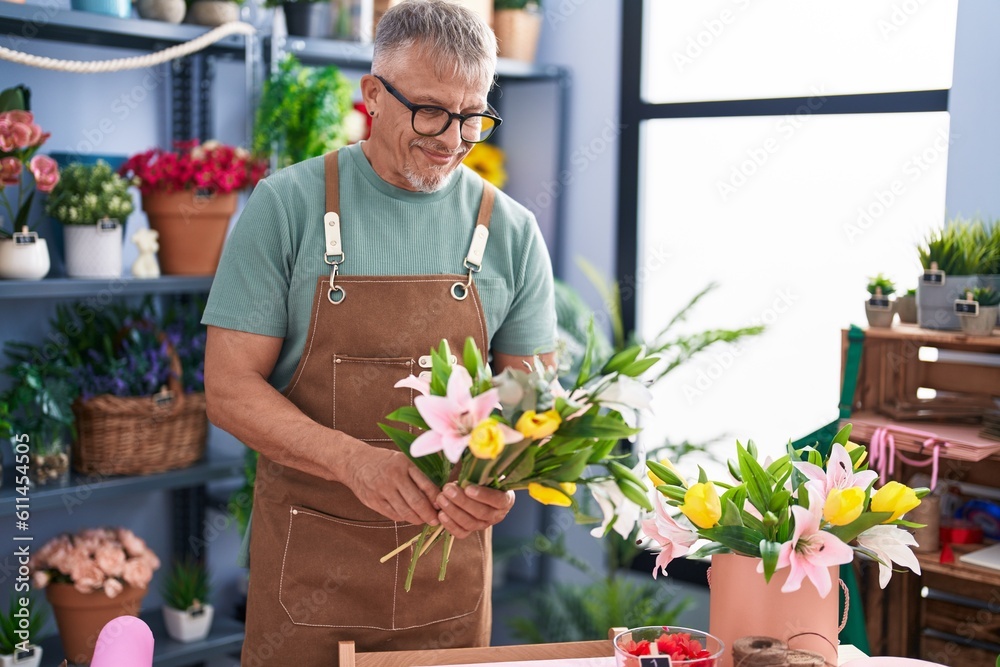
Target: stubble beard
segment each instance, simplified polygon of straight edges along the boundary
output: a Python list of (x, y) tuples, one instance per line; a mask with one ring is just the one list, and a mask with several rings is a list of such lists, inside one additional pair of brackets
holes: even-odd
[[(435, 192), (443, 188), (449, 181), (450, 175), (457, 169), (457, 164), (451, 165), (432, 165), (418, 169), (411, 160), (403, 165), (402, 174), (416, 191), (429, 193)], [(464, 155), (468, 150), (452, 151), (430, 138), (422, 137), (410, 142), (410, 148), (424, 148), (440, 153), (448, 153), (458, 155)]]

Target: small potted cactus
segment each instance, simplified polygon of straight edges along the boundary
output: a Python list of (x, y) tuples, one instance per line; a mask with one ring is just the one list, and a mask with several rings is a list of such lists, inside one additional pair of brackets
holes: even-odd
[(0, 610), (0, 667), (36, 667), (41, 664), (42, 649), (38, 644), (39, 633), (45, 622), (44, 612), (39, 610), (38, 601), (23, 594), (12, 593), (9, 609), (6, 613)]
[(1000, 312), (1000, 292), (990, 287), (976, 287), (966, 292), (964, 302), (975, 302), (979, 306), (972, 312), (957, 312), (963, 333), (972, 336), (990, 336), (997, 324), (998, 316)]
[(867, 290), (870, 296), (865, 303), (866, 314), (870, 327), (891, 328), (895, 312), (894, 303), (890, 296), (895, 293), (895, 284), (889, 279), (880, 273), (869, 279)]
[(214, 612), (213, 606), (207, 602), (210, 592), (210, 583), (206, 568), (202, 564), (178, 562), (174, 567), (163, 584), (162, 593), (164, 604), (162, 608), (166, 629), (169, 636), (179, 642), (185, 643), (202, 640), (209, 634)]

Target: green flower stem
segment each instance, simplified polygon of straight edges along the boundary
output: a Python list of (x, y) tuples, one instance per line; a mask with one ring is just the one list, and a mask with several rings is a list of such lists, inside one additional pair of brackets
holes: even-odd
[(488, 462), (484, 468), (479, 478), (478, 485), (484, 485), (489, 479), (490, 474), (497, 463), (499, 459), (499, 455), (498, 457)]
[[(409, 592), (412, 582), (413, 575), (418, 561), (423, 552), (423, 545), (433, 527), (426, 525), (420, 534), (415, 538), (416, 544), (414, 548), (414, 552), (409, 565), (406, 579), (404, 585), (404, 591)], [(395, 551), (397, 553), (414, 542), (414, 540), (411, 540)]]
[(454, 535), (450, 533), (446, 533), (444, 539), (442, 559), (438, 577), (439, 581), (444, 581), (452, 547), (454, 542)]
[(498, 478), (509, 473), (516, 468), (519, 463), (521, 458), (534, 441), (527, 438), (507, 449), (509, 453), (508, 455), (505, 451), (503, 464), (498, 464), (496, 477)]

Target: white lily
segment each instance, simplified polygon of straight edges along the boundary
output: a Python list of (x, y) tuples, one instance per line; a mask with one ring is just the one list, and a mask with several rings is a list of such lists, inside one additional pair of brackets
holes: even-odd
[(859, 545), (875, 554), (879, 559), (879, 583), (881, 588), (885, 588), (891, 578), (892, 569), (889, 563), (894, 562), (911, 570), (916, 574), (920, 574), (920, 565), (915, 555), (910, 548), (918, 545), (912, 534), (895, 525), (877, 525), (860, 534), (857, 539)]
[(595, 398), (601, 404), (620, 413), (628, 426), (635, 428), (637, 424), (637, 412), (649, 409), (652, 398), (652, 394), (646, 385), (630, 377), (618, 376), (614, 382), (600, 392)]
[(624, 495), (613, 480), (608, 480), (602, 482), (591, 484), (588, 487), (603, 513), (602, 524), (591, 531), (591, 535), (599, 539), (603, 537), (609, 525), (614, 520), (613, 529), (627, 540), (641, 518), (642, 510), (638, 505), (626, 499)]

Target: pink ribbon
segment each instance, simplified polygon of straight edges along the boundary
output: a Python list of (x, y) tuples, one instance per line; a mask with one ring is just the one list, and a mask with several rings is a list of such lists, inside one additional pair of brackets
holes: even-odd
[[(879, 474), (879, 481), (883, 484), (894, 472), (894, 464), (897, 457), (909, 465), (917, 467), (931, 466), (931, 474), (930, 489), (935, 488), (938, 476), (940, 448), (952, 446), (946, 441), (941, 439), (932, 433), (896, 425), (876, 427), (870, 443), (869, 452), (871, 464)], [(932, 449), (930, 457), (923, 461), (911, 458), (896, 450), (894, 434), (899, 435), (911, 435), (923, 439), (920, 454), (926, 449)]]

